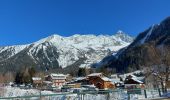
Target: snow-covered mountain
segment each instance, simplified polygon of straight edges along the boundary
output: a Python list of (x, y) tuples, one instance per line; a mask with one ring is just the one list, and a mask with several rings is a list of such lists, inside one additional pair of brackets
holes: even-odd
[(118, 72), (129, 72), (143, 69), (143, 68), (157, 65), (161, 65), (165, 64), (165, 65), (169, 66), (170, 58), (170, 17), (168, 17), (159, 24), (155, 24), (150, 27), (143, 32), (140, 33), (130, 45), (126, 48), (121, 49), (117, 54), (105, 57), (103, 60), (96, 64), (93, 65), (97, 65), (94, 67), (103, 67), (115, 70)]
[(106, 56), (110, 54), (115, 53), (120, 49), (129, 45), (133, 40), (133, 38), (121, 31), (118, 31), (116, 34), (111, 36), (107, 35), (101, 35), (95, 36), (97, 35), (81, 35), (77, 34), (69, 37), (65, 37), (57, 35), (56, 34), (40, 40), (31, 44), (21, 45), (12, 46), (0, 47), (0, 69), (7, 69), (4, 67), (9, 67), (9, 69), (15, 69), (15, 67), (19, 68), (23, 66), (36, 66), (41, 69), (47, 70), (53, 68), (64, 68), (72, 65), (78, 62), (80, 63), (75, 66), (82, 67), (88, 67), (93, 63), (95, 63), (99, 61)]

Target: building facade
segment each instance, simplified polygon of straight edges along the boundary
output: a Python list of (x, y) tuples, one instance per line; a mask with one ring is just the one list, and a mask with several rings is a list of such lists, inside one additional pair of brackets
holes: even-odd
[(66, 81), (66, 78), (67, 76), (63, 74), (58, 74), (52, 73), (52, 74), (45, 76), (45, 80), (47, 81), (51, 81), (53, 86), (56, 87), (63, 87), (61, 86), (65, 85)]

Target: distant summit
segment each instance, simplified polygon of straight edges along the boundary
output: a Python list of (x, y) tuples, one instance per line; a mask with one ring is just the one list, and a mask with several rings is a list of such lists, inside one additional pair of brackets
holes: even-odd
[(134, 38), (130, 36), (124, 32), (120, 30), (118, 31), (117, 32), (115, 35), (116, 38), (129, 43), (133, 42)]

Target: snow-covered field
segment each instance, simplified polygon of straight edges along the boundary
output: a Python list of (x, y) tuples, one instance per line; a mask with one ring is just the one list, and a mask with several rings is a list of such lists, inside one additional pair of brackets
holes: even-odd
[[(84, 98), (84, 100), (89, 100), (93, 99), (98, 100), (105, 100), (107, 96), (105, 95), (94, 94), (94, 95), (87, 94), (83, 96), (83, 95), (64, 93), (63, 94), (59, 93), (57, 93), (50, 91), (41, 91), (42, 99), (45, 100), (79, 100), (80, 98)], [(15, 87), (7, 87), (3, 88), (0, 88), (0, 92), (1, 90), (0, 95), (2, 97), (13, 97), (28, 96), (32, 96), (32, 97), (28, 99), (31, 100), (38, 100), (40, 98), (39, 94), (40, 96), (40, 91), (35, 89), (22, 89)], [(47, 95), (47, 94), (51, 96), (44, 96), (42, 95)], [(23, 100), (23, 98), (21, 99)]]
[[(107, 100), (109, 97), (109, 100), (127, 100), (128, 98), (127, 92), (122, 90), (118, 91), (112, 92), (108, 94), (81, 94), (81, 95), (70, 93), (58, 93), (50, 91), (41, 91), (41, 95), (42, 100), (81, 100), (82, 97), (82, 100)], [(30, 98), (29, 99), (30, 100), (39, 100), (40, 96), (40, 91), (35, 89), (22, 89), (15, 87), (0, 87), (0, 97), (14, 97), (27, 96)], [(147, 98), (159, 98), (159, 94), (158, 91), (154, 90), (156, 91), (150, 90), (152, 91), (147, 90)], [(130, 95), (130, 100), (135, 100), (142, 99), (144, 100), (145, 98), (144, 92), (143, 90), (141, 95), (133, 94)], [(28, 100), (28, 97), (27, 99), (25, 100)], [(30, 97), (29, 96), (31, 96), (33, 97)], [(23, 98), (21, 99), (23, 100)], [(16, 100), (18, 100), (17, 98)]]
[[(39, 93), (40, 95), (40, 91), (36, 89), (22, 89), (15, 87), (7, 87), (3, 88), (0, 88), (1, 90), (0, 94), (1, 92), (1, 96), (6, 97), (13, 97), (22, 96), (26, 96), (39, 95)], [(44, 94), (51, 94), (54, 92), (48, 91), (42, 91), (41, 93)]]

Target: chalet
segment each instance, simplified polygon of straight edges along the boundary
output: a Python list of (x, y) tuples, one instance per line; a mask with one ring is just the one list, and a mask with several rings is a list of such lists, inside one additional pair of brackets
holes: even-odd
[(122, 81), (126, 81), (124, 80), (129, 76), (135, 77), (137, 80), (144, 81), (144, 77), (145, 78), (142, 74), (142, 71), (136, 71), (132, 73), (120, 74), (118, 75), (119, 79), (120, 77)]
[(99, 89), (111, 89), (115, 88), (115, 86), (111, 81), (110, 79), (106, 77), (101, 73), (93, 73), (87, 76), (87, 77), (89, 81), (89, 83), (94, 85), (95, 86)]
[(143, 82), (139, 80), (133, 75), (132, 76), (130, 75), (128, 76), (127, 76), (124, 82), (125, 88), (134, 88), (132, 89), (137, 88), (144, 88), (145, 87)]
[(42, 79), (39, 77), (32, 77), (33, 82), (33, 86), (36, 87), (40, 87), (42, 84)]
[(66, 82), (66, 75), (62, 74), (58, 74), (52, 73), (49, 75), (45, 76), (45, 81), (51, 81), (53, 85), (53, 86), (58, 87), (62, 87)]
[(104, 76), (103, 73), (93, 73), (91, 74), (90, 74), (86, 77), (103, 77)]

